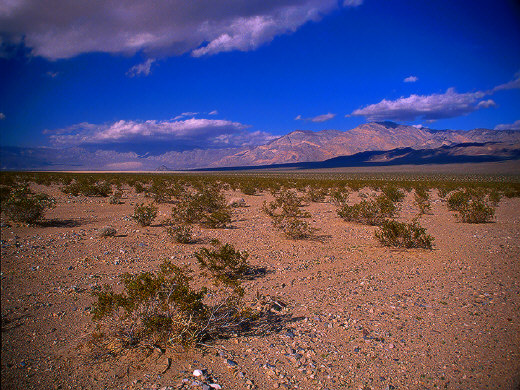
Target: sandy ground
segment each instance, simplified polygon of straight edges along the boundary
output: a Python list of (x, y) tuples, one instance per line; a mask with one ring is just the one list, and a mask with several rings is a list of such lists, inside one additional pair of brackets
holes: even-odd
[[(342, 221), (331, 203), (312, 203), (305, 208), (312, 214), (311, 225), (319, 229), (320, 240), (291, 241), (283, 237), (261, 210), (262, 201), (271, 199), (271, 195), (251, 196), (226, 192), (227, 198), (238, 195), (246, 200), (248, 207), (233, 210), (233, 228), (214, 230), (195, 228), (199, 243), (187, 245), (173, 243), (160, 224), (141, 229), (130, 217), (135, 204), (143, 200), (141, 196), (125, 190), (124, 205), (110, 205), (107, 199), (65, 196), (55, 188), (34, 187), (58, 197), (58, 206), (46, 214), (46, 222), (37, 226), (1, 223), (2, 389), (158, 389), (163, 387), (205, 389), (217, 383), (224, 389), (271, 388), (331, 389), (517, 389), (520, 383), (520, 199), (502, 199), (494, 223), (476, 225), (460, 223), (433, 192), (432, 214), (423, 216), (420, 222), (435, 239), (435, 250), (396, 250), (381, 246), (373, 236), (375, 228)], [(279, 316), (279, 328), (266, 335), (252, 335), (214, 341), (210, 347), (185, 350), (179, 347), (157, 350), (128, 350), (116, 356), (89, 356), (84, 341), (94, 328), (89, 310), (93, 302), (91, 291), (103, 283), (116, 284), (122, 272), (154, 271), (164, 259), (196, 266), (192, 253), (207, 244), (212, 237), (249, 252), (251, 264), (268, 269), (264, 276), (245, 282), (248, 300), (258, 292), (289, 305)], [(401, 207), (400, 220), (411, 221), (417, 210), (409, 194)], [(108, 224), (118, 230), (117, 237), (99, 238), (98, 230)], [(197, 382), (192, 374), (195, 369), (206, 370), (206, 380)], [(159, 220), (168, 216), (171, 205), (161, 204)]]

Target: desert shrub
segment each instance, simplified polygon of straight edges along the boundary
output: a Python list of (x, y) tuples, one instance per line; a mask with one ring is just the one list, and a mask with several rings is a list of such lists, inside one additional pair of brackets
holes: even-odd
[(397, 210), (397, 206), (384, 194), (371, 199), (362, 200), (361, 202), (353, 205), (344, 204), (338, 211), (338, 215), (346, 221), (370, 225), (379, 225), (387, 218), (393, 217)]
[(237, 250), (230, 244), (226, 244), (222, 245), (218, 240), (213, 240), (213, 249), (203, 248), (193, 254), (196, 258), (201, 269), (214, 279), (217, 283), (221, 283), (233, 287), (239, 287), (239, 280), (244, 278), (250, 267), (247, 260), (249, 256), (247, 252)]
[(470, 223), (484, 223), (491, 222), (495, 213), (495, 208), (489, 205), (484, 192), (480, 191), (460, 190), (450, 194), (447, 200), (448, 208), (453, 211), (457, 211), (459, 214), (459, 218), (461, 222)]
[(404, 200), (405, 195), (400, 189), (394, 186), (390, 185), (388, 186), (384, 186), (381, 190), (384, 195), (394, 203), (400, 202)]
[(9, 197), (11, 193), (11, 187), (10, 187), (6, 185), (0, 185), (0, 204), (3, 204)]
[(171, 201), (173, 196), (179, 195), (180, 192), (182, 192), (182, 188), (171, 183), (165, 180), (157, 179), (157, 178), (152, 180), (152, 184), (149, 188), (145, 189), (146, 196), (153, 198), (155, 202), (160, 203), (166, 203)]
[(108, 286), (94, 294), (97, 299), (94, 303), (92, 312), (94, 321), (98, 322), (98, 330), (103, 335), (118, 341), (125, 347), (139, 345), (170, 344), (193, 345), (206, 340), (234, 333), (241, 329), (243, 324), (252, 318), (250, 312), (242, 306), (242, 291), (236, 288), (228, 288), (224, 286), (219, 289), (211, 290), (205, 287), (195, 290), (191, 285), (193, 278), (191, 270), (173, 265), (170, 261), (164, 261), (157, 273), (143, 272), (136, 274), (124, 274), (121, 278), (123, 289), (122, 293), (116, 293)]
[(484, 223), (491, 222), (493, 218), (495, 213), (495, 209), (482, 200), (474, 200), (470, 200), (466, 206), (458, 210), (461, 222), (470, 223)]
[(419, 209), (419, 213), (420, 215), (424, 214), (432, 212), (431, 211), (431, 204), (429, 198), (429, 194), (427, 190), (423, 187), (418, 187), (415, 189), (414, 196), (414, 200), (417, 205)]
[(112, 204), (122, 204), (122, 198), (123, 194), (122, 191), (116, 191), (110, 196), (109, 200), (109, 203)]
[(256, 184), (252, 181), (248, 180), (244, 180), (240, 182), (239, 183), (238, 188), (243, 194), (248, 195), (256, 195), (257, 193), (257, 188)]
[(407, 248), (417, 248), (432, 249), (433, 238), (425, 233), (427, 231), (416, 223), (403, 223), (393, 220), (384, 220), (379, 229), (375, 232), (375, 236), (383, 245), (392, 247)]
[(56, 202), (54, 198), (48, 195), (40, 193), (34, 193), (30, 190), (28, 185), (26, 184), (16, 187), (10, 192), (8, 197), (2, 206), (2, 209), (5, 213), (7, 217), (13, 221), (17, 222), (34, 223), (43, 218), (44, 214), (46, 210), (55, 207)]
[(346, 189), (335, 188), (330, 190), (330, 202), (339, 207), (345, 204), (347, 204), (346, 203), (348, 199), (349, 193)]
[(176, 242), (184, 244), (188, 244), (193, 242), (193, 234), (192, 230), (190, 226), (186, 224), (173, 224), (167, 227), (166, 230), (169, 236)]
[(302, 239), (310, 237), (315, 233), (316, 229), (312, 228), (304, 219), (310, 217), (310, 213), (302, 210), (303, 204), (302, 199), (293, 191), (285, 190), (275, 195), (275, 200), (269, 203), (265, 202), (262, 209), (267, 215), (271, 217), (273, 225), (284, 233), (288, 238), (295, 239)]
[(328, 189), (327, 189), (320, 187), (315, 187), (309, 186), (307, 189), (306, 194), (306, 198), (308, 201), (315, 202), (324, 202), (325, 198), (328, 193)]
[(99, 236), (102, 237), (111, 237), (116, 235), (117, 233), (116, 229), (107, 225), (99, 230)]
[(453, 211), (459, 211), (464, 208), (468, 206), (469, 203), (472, 198), (472, 195), (469, 191), (459, 190), (449, 195), (447, 199), (448, 210), (449, 209)]
[(150, 226), (156, 217), (158, 212), (158, 207), (152, 204), (144, 205), (146, 204), (142, 203), (136, 205), (134, 209), (133, 219), (135, 219), (139, 225), (144, 226)]
[(489, 194), (488, 198), (491, 204), (495, 207), (497, 207), (499, 204), (502, 197), (502, 195), (499, 190), (494, 189), (489, 192)]
[(146, 189), (141, 182), (137, 181), (133, 183), (133, 186), (137, 194), (139, 194), (145, 192)]
[(228, 226), (231, 221), (231, 213), (230, 209), (227, 205), (224, 197), (216, 187), (204, 187), (198, 192), (194, 194), (185, 193), (181, 199), (172, 209), (172, 219), (187, 224), (197, 223), (209, 228), (223, 228)]
[(111, 185), (107, 182), (93, 182), (87, 179), (79, 179), (65, 186), (61, 189), (63, 193), (68, 194), (75, 196), (82, 195), (90, 197), (108, 197), (112, 192)]

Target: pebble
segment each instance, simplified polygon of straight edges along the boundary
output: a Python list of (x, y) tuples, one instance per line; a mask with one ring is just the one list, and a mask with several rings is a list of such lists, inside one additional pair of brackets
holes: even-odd
[(226, 359), (226, 364), (231, 368), (237, 367), (239, 365), (236, 362), (230, 359)]

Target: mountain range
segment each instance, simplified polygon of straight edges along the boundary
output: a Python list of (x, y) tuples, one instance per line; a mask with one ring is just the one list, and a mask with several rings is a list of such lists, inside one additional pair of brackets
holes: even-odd
[(437, 130), (397, 124), (392, 122), (370, 122), (347, 131), (333, 130), (314, 131), (297, 130), (259, 146), (223, 149), (201, 149), (179, 152), (172, 151), (156, 156), (151, 155), (141, 156), (133, 152), (123, 153), (107, 150), (90, 150), (80, 147), (60, 149), (43, 147), (35, 148), (3, 147), (0, 156), (2, 170), (176, 170), (233, 167), (252, 167), (278, 166), (288, 164), (302, 164), (299, 168), (305, 168), (307, 163), (325, 162), (336, 166), (342, 161), (343, 166), (359, 166), (359, 164), (389, 164), (450, 162), (520, 160), (520, 130), (502, 130), (476, 129), (467, 131), (463, 130)]

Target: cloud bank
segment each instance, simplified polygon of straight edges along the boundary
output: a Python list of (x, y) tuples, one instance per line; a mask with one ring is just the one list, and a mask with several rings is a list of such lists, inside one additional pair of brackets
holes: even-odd
[(145, 152), (156, 153), (163, 153), (170, 150), (182, 151), (187, 150), (254, 146), (266, 143), (276, 137), (266, 132), (259, 131), (251, 132), (246, 130), (251, 126), (242, 123), (216, 119), (190, 118), (192, 119), (158, 121), (154, 120), (141, 121), (121, 120), (111, 123), (98, 125), (89, 123), (80, 123), (63, 129), (49, 130), (43, 132), (49, 136), (50, 143), (57, 147), (88, 146), (96, 148), (141, 153)]
[(500, 124), (498, 125), (493, 129), (498, 130), (520, 130), (520, 120), (518, 120), (511, 124)]
[[(178, 55), (189, 52), (196, 57), (234, 50), (249, 51), (269, 42), (276, 36), (293, 32), (309, 21), (318, 21), (325, 15), (341, 7), (336, 0), (232, 0), (224, 2), (211, 0), (160, 0), (149, 2), (138, 0), (73, 1), (67, 0), (11, 0), (0, 4), (0, 42), (7, 44), (18, 44), (23, 41), (26, 46), (32, 50), (32, 54), (53, 60), (73, 57), (83, 53), (98, 52), (132, 54), (142, 51), (153, 57), (164, 55)], [(361, 4), (363, 0), (344, 0), (342, 7), (353, 7)]]

